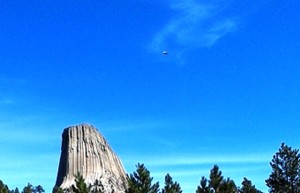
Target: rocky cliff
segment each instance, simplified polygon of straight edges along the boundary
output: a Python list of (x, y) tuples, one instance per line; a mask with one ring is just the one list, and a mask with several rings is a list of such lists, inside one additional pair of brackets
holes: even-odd
[(78, 173), (78, 172), (82, 174), (87, 184), (93, 184), (96, 180), (102, 184), (104, 191), (109, 193), (113, 192), (118, 193), (124, 192), (127, 184), (125, 171), (117, 155), (112, 150), (103, 136), (99, 133), (95, 127), (87, 124), (81, 124), (64, 129), (62, 136), (61, 156), (57, 175), (56, 186), (64, 189), (70, 187), (74, 182), (74, 175)]

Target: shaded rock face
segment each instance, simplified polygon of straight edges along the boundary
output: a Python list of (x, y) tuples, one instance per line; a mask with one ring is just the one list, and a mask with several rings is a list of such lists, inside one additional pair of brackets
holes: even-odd
[(104, 191), (109, 193), (113, 192), (118, 193), (125, 192), (127, 185), (127, 178), (123, 167), (119, 159), (109, 146), (107, 142), (102, 135), (98, 132), (96, 128), (90, 125), (84, 124), (83, 124), (65, 128), (62, 135), (62, 141), (61, 154), (57, 177), (56, 186), (65, 189), (71, 187), (71, 185), (75, 184), (75, 180), (74, 175), (78, 173), (82, 174), (87, 184), (94, 184), (96, 180), (102, 184)]

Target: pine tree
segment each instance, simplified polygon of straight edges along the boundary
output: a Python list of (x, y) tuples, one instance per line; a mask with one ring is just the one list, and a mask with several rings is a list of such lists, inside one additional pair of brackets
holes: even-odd
[(165, 177), (165, 185), (163, 189), (162, 188), (162, 193), (182, 193), (181, 187), (180, 187), (179, 183), (175, 182), (173, 182), (172, 178), (168, 173)]
[(57, 186), (55, 186), (52, 191), (52, 193), (64, 193), (63, 189)]
[(238, 192), (238, 190), (234, 182), (234, 181), (229, 178), (228, 177), (225, 181), (225, 179), (221, 182), (219, 190), (216, 192), (223, 193), (234, 193)]
[(197, 189), (196, 192), (197, 193), (211, 193), (210, 188), (208, 184), (208, 181), (203, 175), (200, 181), (200, 184)]
[(283, 143), (282, 143), (280, 148), (278, 152), (274, 155), (272, 160), (270, 163), (271, 169), (272, 167), (272, 172), (269, 177), (266, 181), (266, 183), (269, 188), (269, 192), (272, 193), (300, 193), (300, 159), (299, 150), (297, 149), (293, 149)]
[(17, 187), (13, 190), (11, 190), (11, 193), (20, 193), (18, 188)]
[(0, 193), (9, 193), (10, 192), (8, 186), (1, 181), (3, 180), (0, 180)]
[(37, 185), (39, 186), (36, 186), (33, 190), (34, 193), (44, 193), (45, 191), (41, 185)]
[(224, 178), (222, 175), (222, 173), (217, 165), (214, 165), (212, 169), (210, 171), (209, 180), (204, 177), (201, 178), (200, 184), (197, 189), (196, 192), (197, 193), (236, 193), (238, 190), (234, 182), (234, 181), (229, 178), (225, 179)]
[(128, 183), (129, 188), (126, 191), (126, 193), (158, 193), (159, 191), (159, 183), (157, 182), (153, 184), (152, 183), (153, 178), (150, 175), (150, 171), (143, 165), (145, 164), (139, 164), (135, 167), (137, 168), (135, 172), (129, 176)]
[(75, 176), (75, 182), (76, 186), (72, 185), (72, 189), (74, 193), (89, 193), (90, 191), (90, 189), (85, 182), (84, 178), (83, 177), (80, 173), (77, 173)]
[(33, 193), (34, 191), (34, 187), (29, 183), (28, 182), (27, 186), (24, 187), (22, 193)]
[(215, 192), (219, 192), (220, 187), (223, 180), (222, 172), (220, 170), (219, 172), (219, 167), (216, 165), (214, 165), (210, 172), (210, 174), (209, 179), (210, 177), (209, 184), (210, 188), (212, 188)]
[(239, 191), (241, 193), (262, 193), (262, 192), (256, 189), (254, 185), (252, 185), (252, 182), (246, 178), (244, 177), (242, 184), (242, 186)]

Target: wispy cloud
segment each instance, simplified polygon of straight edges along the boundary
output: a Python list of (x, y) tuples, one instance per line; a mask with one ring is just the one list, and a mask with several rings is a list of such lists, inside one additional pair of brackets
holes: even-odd
[(267, 152), (263, 154), (246, 155), (211, 155), (205, 156), (183, 155), (176, 155), (158, 156), (157, 155), (158, 159), (153, 159), (153, 156), (145, 157), (141, 156), (137, 157), (136, 158), (132, 156), (128, 157), (124, 157), (124, 163), (127, 164), (136, 164), (137, 160), (141, 161), (147, 165), (154, 167), (175, 166), (183, 166), (209, 164), (232, 163), (266, 163), (270, 160), (270, 156)]
[(154, 37), (150, 45), (150, 49), (153, 51), (158, 51), (169, 47), (174, 45), (180, 46), (184, 48), (198, 47), (209, 47), (213, 45), (221, 38), (236, 28), (236, 21), (231, 18), (222, 16), (222, 7), (220, 1), (213, 1), (209, 3), (205, 3), (195, 0), (178, 0), (170, 4), (170, 9), (174, 10), (176, 14)]
[[(192, 167), (185, 168), (181, 168), (179, 169), (174, 167), (156, 168), (152, 168), (153, 172), (152, 173), (153, 176), (163, 176), (167, 173), (172, 172), (171, 175), (175, 177), (192, 177), (190, 176), (200, 177), (201, 174), (208, 174), (210, 169), (212, 168), (214, 164), (210, 164), (208, 165), (200, 165)], [(252, 171), (260, 171), (266, 168), (264, 164), (258, 163), (250, 163), (252, 164), (248, 164), (240, 165), (242, 164), (237, 165), (233, 164), (231, 165), (227, 164), (219, 165), (221, 171), (224, 171), (225, 173), (229, 173), (237, 175), (240, 174), (244, 175), (248, 173), (248, 174)]]

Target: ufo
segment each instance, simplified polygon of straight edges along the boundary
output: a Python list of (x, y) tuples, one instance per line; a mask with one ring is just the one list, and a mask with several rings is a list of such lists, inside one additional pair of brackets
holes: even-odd
[(167, 55), (168, 53), (165, 49), (162, 53), (162, 54)]

